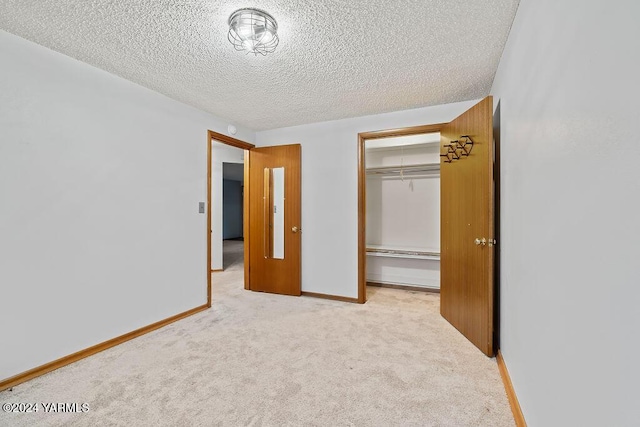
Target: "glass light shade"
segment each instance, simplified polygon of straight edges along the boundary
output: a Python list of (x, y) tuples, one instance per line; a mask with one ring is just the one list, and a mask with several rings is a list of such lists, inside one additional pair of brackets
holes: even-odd
[(236, 50), (243, 51), (249, 53), (265, 55), (274, 52), (279, 40), (277, 34), (277, 24), (274, 18), (267, 13), (258, 9), (245, 8), (235, 11), (229, 18), (229, 29), (228, 38)]

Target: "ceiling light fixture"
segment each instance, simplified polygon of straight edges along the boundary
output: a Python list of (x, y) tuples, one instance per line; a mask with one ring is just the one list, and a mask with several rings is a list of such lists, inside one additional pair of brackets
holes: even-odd
[(277, 34), (277, 24), (274, 18), (270, 15), (262, 10), (251, 8), (243, 8), (232, 13), (228, 21), (229, 27), (228, 38), (236, 50), (249, 53), (265, 55), (274, 52), (279, 40)]

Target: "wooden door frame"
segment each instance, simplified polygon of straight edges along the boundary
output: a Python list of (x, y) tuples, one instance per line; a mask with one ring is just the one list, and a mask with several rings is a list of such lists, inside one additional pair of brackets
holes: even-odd
[(437, 124), (425, 125), (387, 130), (385, 130), (358, 133), (358, 297), (357, 302), (363, 305), (366, 301), (366, 181), (365, 158), (365, 141), (368, 140), (412, 135), (439, 132), (446, 123), (441, 123)]
[[(211, 259), (212, 255), (211, 245), (212, 241), (212, 217), (211, 200), (212, 180), (211, 176), (212, 172), (212, 143), (217, 142), (245, 150), (244, 153), (244, 180), (243, 213), (243, 230), (244, 238), (248, 240), (249, 235), (248, 218), (248, 201), (249, 187), (250, 183), (248, 178), (249, 164), (248, 151), (256, 146), (246, 142), (214, 131), (208, 130), (207, 135), (207, 307), (211, 308), (212, 292), (212, 263)], [(249, 264), (248, 245), (244, 243), (244, 289), (250, 289), (249, 274)]]

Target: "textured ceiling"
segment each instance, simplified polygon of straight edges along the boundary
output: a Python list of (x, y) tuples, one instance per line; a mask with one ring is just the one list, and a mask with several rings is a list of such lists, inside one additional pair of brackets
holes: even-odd
[[(488, 94), (519, 0), (248, 0), (0, 0), (0, 28), (142, 85), (180, 101), (255, 130), (262, 130), (480, 98)], [(249, 55), (235, 51), (227, 39), (227, 20), (232, 11), (242, 7), (256, 7), (268, 11), (278, 21), (280, 42), (276, 52), (265, 57)]]

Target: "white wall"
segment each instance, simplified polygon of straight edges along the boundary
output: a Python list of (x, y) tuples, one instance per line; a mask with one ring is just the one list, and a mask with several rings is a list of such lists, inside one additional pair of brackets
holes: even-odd
[(445, 122), (450, 121), (472, 106), (476, 101), (458, 103), (403, 111), (279, 129), (256, 133), (256, 145), (263, 146), (301, 143), (302, 150), (302, 291), (356, 298), (357, 294), (357, 231), (358, 227), (357, 208), (357, 133), (362, 132)]
[(640, 420), (638, 397), (640, 344), (638, 338), (640, 323), (640, 245), (640, 149), (638, 123), (640, 116), (640, 25), (640, 3), (633, 1), (522, 0), (492, 89), (495, 104), (500, 103), (502, 159), (502, 256), (501, 347), (528, 426), (632, 426)]
[[(228, 123), (127, 81), (7, 33), (0, 31), (0, 252), (0, 323), (3, 327), (0, 380), (176, 314), (206, 303), (206, 215), (198, 213), (198, 202), (206, 200), (206, 147), (207, 129), (225, 132)], [(240, 128), (238, 137), (251, 141), (254, 133)]]
[[(440, 179), (438, 171), (417, 175), (384, 175), (368, 174), (366, 181), (367, 210), (366, 208), (367, 244), (372, 245), (426, 251), (439, 252), (440, 242)], [(366, 150), (366, 168), (432, 163), (440, 163), (440, 148), (438, 143), (430, 146), (411, 147), (377, 150)]]
[(371, 282), (398, 285), (406, 285), (414, 287), (420, 287), (432, 289), (440, 289), (440, 262), (436, 260), (385, 257), (377, 256), (367, 256), (366, 275), (366, 281)]
[(439, 252), (440, 242), (440, 178), (438, 173), (432, 173), (419, 176), (405, 176), (403, 181), (399, 176), (367, 176), (367, 244), (409, 250)]
[[(211, 203), (212, 225), (211, 255), (212, 261), (212, 270), (221, 270), (223, 267), (223, 163), (244, 163), (244, 150), (215, 141), (212, 141), (212, 167), (211, 172), (212, 176)], [(240, 137), (238, 138), (248, 142), (253, 142)]]

